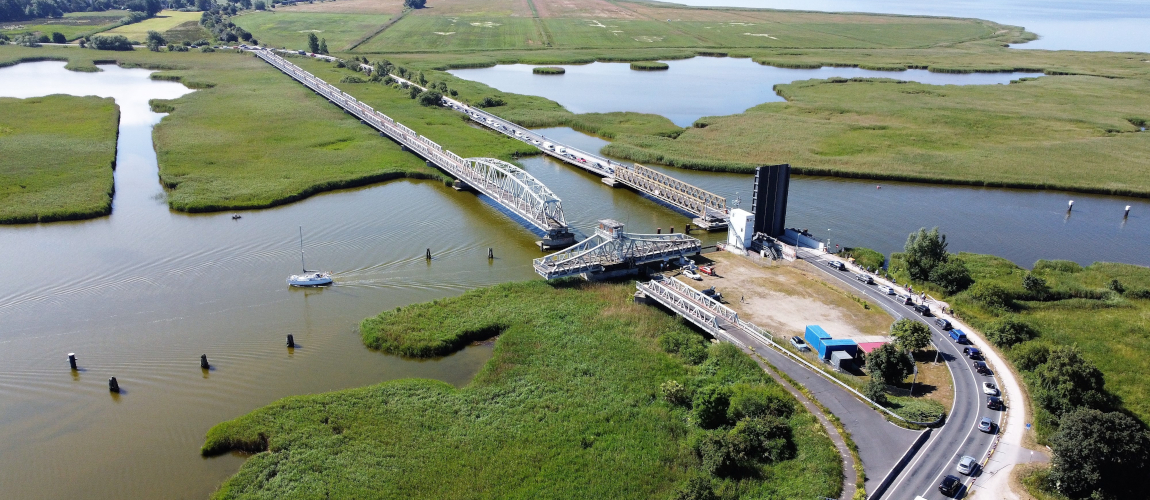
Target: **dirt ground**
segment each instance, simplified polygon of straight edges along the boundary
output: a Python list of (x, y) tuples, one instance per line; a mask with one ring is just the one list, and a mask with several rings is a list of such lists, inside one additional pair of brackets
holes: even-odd
[(858, 341), (872, 341), (888, 335), (893, 318), (872, 305), (867, 308), (846, 291), (827, 282), (805, 262), (779, 262), (760, 266), (743, 257), (724, 252), (715, 252), (704, 256), (715, 261), (718, 277), (703, 275), (703, 282), (686, 280), (699, 289), (715, 286), (723, 295), (724, 301), (742, 317), (778, 336), (804, 335), (806, 325), (821, 325), (833, 338), (854, 339)]

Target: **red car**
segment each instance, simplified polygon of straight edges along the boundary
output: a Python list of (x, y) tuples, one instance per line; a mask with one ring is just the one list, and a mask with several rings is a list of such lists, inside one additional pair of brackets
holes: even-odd
[(698, 268), (701, 273), (713, 276), (716, 276), (716, 272), (714, 266), (701, 266)]

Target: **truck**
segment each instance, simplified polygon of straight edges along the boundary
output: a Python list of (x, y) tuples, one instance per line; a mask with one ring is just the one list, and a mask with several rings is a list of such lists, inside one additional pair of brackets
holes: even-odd
[(966, 344), (968, 341), (966, 334), (961, 330), (957, 329), (953, 329), (949, 331), (950, 338), (956, 343), (961, 344)]
[(559, 147), (557, 151), (561, 154), (566, 154), (567, 151), (565, 147)]
[(548, 142), (543, 142), (543, 148), (548, 149), (553, 151), (554, 150), (554, 146), (552, 143)]

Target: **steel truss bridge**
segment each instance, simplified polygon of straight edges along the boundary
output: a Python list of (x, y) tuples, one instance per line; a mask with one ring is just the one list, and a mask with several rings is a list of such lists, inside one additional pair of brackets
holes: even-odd
[(768, 341), (772, 338), (771, 334), (750, 322), (740, 319), (735, 311), (699, 291), (676, 279), (667, 277), (659, 277), (647, 282), (636, 282), (637, 289), (644, 294), (647, 299), (660, 303), (672, 311), (682, 316), (717, 339), (725, 339), (741, 346), (745, 343), (735, 337), (749, 335)]
[[(554, 141), (505, 119), (445, 96), (442, 101), (447, 107), (462, 112), (475, 122), (514, 139), (533, 145), (548, 155), (602, 177), (607, 185), (622, 184), (686, 213), (696, 216), (694, 223), (704, 229), (722, 229), (728, 226), (729, 214), (725, 198), (653, 169), (637, 164), (627, 165)], [(394, 75), (390, 75), (394, 80), (423, 89), (419, 84)], [(370, 66), (361, 65), (361, 69), (370, 72)]]
[(684, 234), (629, 234), (622, 231), (623, 224), (613, 220), (600, 220), (594, 235), (577, 244), (562, 251), (534, 260), (533, 265), (537, 273), (547, 279), (581, 275), (587, 277), (603, 276), (615, 272), (622, 274), (636, 271), (639, 265), (661, 261), (665, 262), (701, 252), (701, 241)]
[(424, 158), (428, 164), (438, 167), (471, 188), (487, 196), (547, 235), (541, 246), (559, 246), (575, 242), (565, 219), (559, 198), (542, 183), (520, 168), (497, 159), (487, 158), (462, 158), (384, 114), (361, 102), (269, 50), (254, 50), (257, 56), (343, 109), (397, 142), (410, 151)]

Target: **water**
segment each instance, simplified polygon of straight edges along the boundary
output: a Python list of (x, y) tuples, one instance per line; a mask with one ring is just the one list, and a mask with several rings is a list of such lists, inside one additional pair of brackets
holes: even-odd
[(448, 71), (458, 77), (480, 82), (505, 92), (542, 96), (559, 103), (574, 113), (629, 111), (664, 115), (678, 126), (686, 127), (702, 116), (718, 116), (736, 114), (761, 103), (784, 101), (773, 89), (774, 85), (802, 80), (841, 77), (891, 78), (937, 85), (971, 85), (1006, 84), (1012, 79), (1041, 76), (1041, 73), (982, 73), (960, 74), (933, 73), (926, 70), (879, 71), (850, 68), (788, 69), (761, 65), (748, 59), (734, 58), (696, 57), (691, 59), (668, 61), (669, 69), (660, 71), (634, 71), (625, 63), (598, 63), (563, 66), (567, 72), (562, 75), (534, 75), (531, 65), (518, 64)]
[[(325, 194), (275, 209), (241, 212), (244, 218), (233, 222), (229, 213), (192, 215), (168, 211), (158, 180), (149, 127), (163, 117), (146, 109), (149, 98), (170, 98), (188, 91), (174, 83), (149, 81), (147, 71), (109, 67), (97, 74), (67, 72), (55, 61), (0, 68), (0, 94), (26, 96), (62, 91), (115, 96), (123, 109), (113, 215), (88, 221), (0, 227), (0, 372), (0, 496), (7, 498), (204, 498), (243, 462), (239, 454), (205, 459), (197, 452), (210, 426), (284, 397), (360, 386), (403, 377), (428, 377), (465, 385), (490, 356), (491, 346), (472, 347), (440, 360), (414, 362), (364, 349), (356, 328), (360, 319), (398, 306), (448, 296), (495, 283), (536, 278), (529, 261), (538, 256), (536, 236), (480, 198), (428, 181), (400, 181)], [(879, 191), (869, 182), (798, 178), (793, 182), (789, 222), (815, 231), (830, 227), (833, 241), (893, 250), (918, 226), (941, 225), (952, 238), (952, 249), (994, 252), (1026, 264), (1039, 257), (1069, 257), (1086, 263), (1099, 258), (1147, 264), (1147, 202), (1075, 195), (1075, 214), (1064, 221), (1065, 194), (887, 184)], [(568, 221), (586, 232), (598, 218), (615, 218), (637, 233), (682, 226), (688, 218), (626, 189), (608, 188), (596, 177), (546, 158), (529, 158), (521, 163), (562, 197)], [(309, 267), (334, 271), (338, 285), (322, 290), (289, 290), (283, 280), (298, 269), (298, 228), (304, 226)], [(750, 176), (676, 171), (676, 175), (732, 198), (736, 191), (749, 200)], [(547, 135), (597, 150), (603, 142), (566, 129), (546, 130)], [(125, 392), (116, 398), (106, 390), (109, 376), (116, 376)], [(66, 353), (77, 352), (81, 369), (76, 375), (67, 369)], [(1129, 223), (1120, 224), (1122, 204), (1135, 205)], [(291, 352), (284, 347), (285, 334), (293, 334), (301, 347)], [(205, 374), (197, 364), (205, 352), (215, 368)], [(710, 244), (725, 236), (719, 233), (701, 236)], [(430, 264), (422, 258), (427, 247), (436, 255)], [(488, 247), (494, 247), (495, 260), (486, 260)]]
[(699, 6), (721, 6), (847, 12), (861, 12), (918, 15), (948, 16), (985, 19), (1008, 25), (1022, 26), (1040, 36), (1039, 40), (1013, 46), (1028, 49), (1105, 51), (1130, 51), (1147, 52), (1150, 48), (1144, 36), (1138, 35), (1150, 32), (1150, 0), (1097, 0), (1093, 1), (1039, 0), (970, 0), (954, 2), (925, 2), (905, 0), (675, 0), (671, 3)]
[[(792, 178), (788, 201), (787, 226), (808, 229), (818, 238), (834, 245), (870, 247), (886, 254), (901, 250), (908, 234), (922, 227), (939, 226), (948, 237), (950, 252), (962, 251), (1000, 255), (1028, 268), (1038, 259), (1068, 259), (1085, 265), (1099, 260), (1150, 265), (1150, 200), (1044, 191), (980, 188), (798, 176)], [(679, 179), (726, 197), (729, 204), (741, 197), (743, 209), (750, 210), (753, 175), (708, 172), (653, 166)], [(601, 188), (572, 182), (559, 170), (536, 166), (554, 160), (524, 160), (527, 170), (549, 186), (564, 186), (559, 194), (564, 200), (589, 198), (587, 191), (597, 191)], [(597, 151), (608, 142), (564, 127), (537, 130), (545, 136), (587, 151)], [(1122, 219), (1126, 205), (1132, 206), (1129, 219)], [(1073, 212), (1067, 213), (1068, 200), (1075, 200)]]

